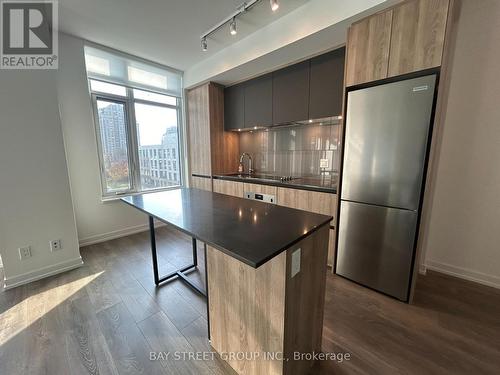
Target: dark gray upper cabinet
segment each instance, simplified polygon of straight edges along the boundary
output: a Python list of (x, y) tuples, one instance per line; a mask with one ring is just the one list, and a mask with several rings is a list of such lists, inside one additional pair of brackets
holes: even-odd
[(342, 109), (343, 86), (344, 74), (345, 47), (311, 59), (310, 76), (309, 118), (318, 118), (341, 115)]
[(262, 126), (276, 125), (296, 121), (341, 115), (342, 109), (345, 49), (341, 48), (316, 57), (310, 60), (305, 61), (225, 89), (225, 103), (224, 126), (226, 130), (231, 130)]
[(244, 128), (244, 105), (245, 101), (244, 92), (244, 84), (237, 84), (224, 89), (224, 130), (232, 130)]
[(264, 126), (272, 125), (273, 121), (273, 96), (272, 98), (273, 87), (272, 74), (267, 74), (257, 78), (247, 81), (245, 85), (244, 124), (245, 122), (245, 127)]
[(309, 93), (310, 71), (310, 61), (308, 60), (280, 70), (273, 73), (273, 124), (279, 124), (294, 121), (299, 121), (309, 119)]

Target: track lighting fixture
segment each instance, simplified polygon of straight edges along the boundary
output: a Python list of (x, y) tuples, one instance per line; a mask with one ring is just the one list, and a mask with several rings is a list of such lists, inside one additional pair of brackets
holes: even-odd
[(231, 35), (235, 35), (237, 34), (236, 23), (236, 19), (234, 16), (232, 20), (230, 23), (230, 33)]
[[(208, 47), (207, 42), (207, 37), (208, 37), (229, 23), (229, 29), (231, 35), (236, 35), (237, 33), (236, 18), (242, 14), (248, 11), (258, 3), (259, 3), (263, 0), (247, 0), (237, 7), (237, 10), (207, 31), (201, 35), (201, 47), (203, 51), (207, 51)], [(279, 4), (278, 0), (270, 0), (271, 11), (275, 12), (279, 8)]]
[(272, 10), (274, 12), (279, 8), (279, 4), (278, 0), (270, 0), (271, 11)]

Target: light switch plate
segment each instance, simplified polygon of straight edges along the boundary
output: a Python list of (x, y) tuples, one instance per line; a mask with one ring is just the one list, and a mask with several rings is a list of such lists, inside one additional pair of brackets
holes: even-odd
[(320, 159), (320, 168), (328, 168), (329, 166), (329, 161), (326, 157), (325, 159)]
[(291, 274), (292, 279), (296, 274), (297, 274), (300, 272), (301, 262), (301, 248), (297, 248), (292, 254)]

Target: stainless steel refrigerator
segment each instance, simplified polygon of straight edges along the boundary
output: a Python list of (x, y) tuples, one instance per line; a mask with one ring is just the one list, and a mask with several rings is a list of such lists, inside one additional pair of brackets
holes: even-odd
[(421, 201), (435, 95), (436, 75), (429, 75), (351, 91), (347, 95), (347, 105), (340, 208), (338, 223), (338, 233), (336, 273), (364, 285), (404, 301), (408, 300), (413, 267)]

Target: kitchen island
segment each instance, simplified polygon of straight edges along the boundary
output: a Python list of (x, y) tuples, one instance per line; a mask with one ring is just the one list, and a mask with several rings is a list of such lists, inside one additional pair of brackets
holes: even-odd
[[(136, 195), (121, 200), (149, 215), (152, 237), (153, 265), (156, 261), (153, 219), (157, 219), (205, 243), (205, 251), (209, 334), (211, 346), (240, 374), (301, 374), (307, 372), (312, 363), (306, 359), (295, 360), (299, 353), (320, 352), (321, 346), (329, 225), (332, 217), (200, 190), (183, 188), (170, 191)], [(181, 273), (180, 278), (187, 277)]]

